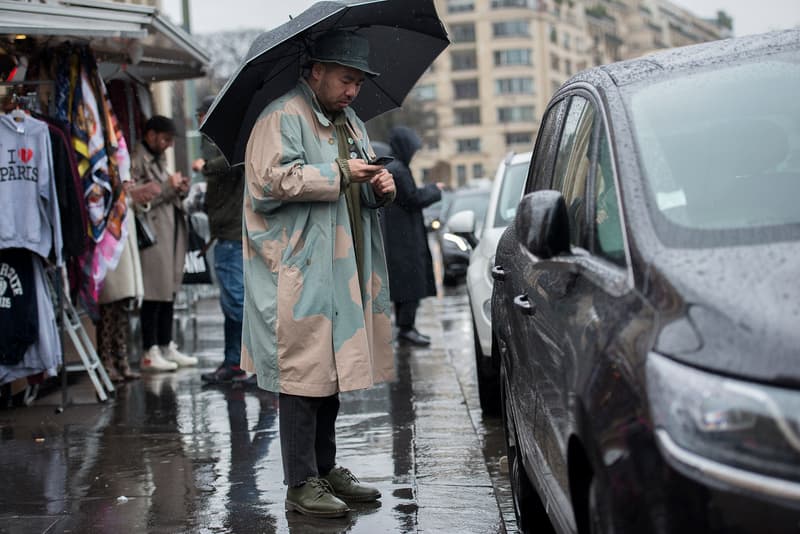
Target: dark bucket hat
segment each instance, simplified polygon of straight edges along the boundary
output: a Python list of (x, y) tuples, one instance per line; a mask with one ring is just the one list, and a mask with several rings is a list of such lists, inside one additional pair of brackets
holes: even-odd
[(312, 46), (310, 61), (326, 63), (332, 62), (359, 70), (373, 77), (379, 74), (370, 68), (368, 61), (369, 55), (369, 43), (366, 38), (351, 31), (333, 30), (325, 33), (316, 39)]

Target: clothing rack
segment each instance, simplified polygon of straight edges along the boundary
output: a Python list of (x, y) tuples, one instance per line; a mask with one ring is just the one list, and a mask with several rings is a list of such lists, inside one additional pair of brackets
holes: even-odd
[[(69, 297), (67, 288), (60, 276), (61, 268), (49, 269), (50, 275), (46, 277), (50, 293), (53, 297), (56, 317), (60, 319), (58, 326), (62, 341), (64, 332), (68, 336), (80, 358), (80, 362), (69, 364), (62, 360), (61, 371), (61, 404), (57, 410), (61, 413), (68, 403), (67, 390), (67, 376), (69, 372), (86, 371), (95, 389), (99, 401), (104, 402), (116, 391), (81, 321), (81, 316)], [(23, 96), (13, 92), (11, 96), (11, 103), (17, 107), (32, 112), (40, 112), (38, 92), (29, 92)], [(0, 86), (49, 85), (54, 84), (54, 80), (18, 80), (0, 82)], [(36, 389), (26, 388), (24, 404), (30, 405), (37, 393)], [(64, 351), (62, 342), (62, 358)]]

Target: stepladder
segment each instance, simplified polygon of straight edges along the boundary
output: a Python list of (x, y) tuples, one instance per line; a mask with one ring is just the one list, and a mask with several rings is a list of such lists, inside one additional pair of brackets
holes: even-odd
[(52, 291), (58, 298), (61, 317), (61, 327), (63, 332), (67, 334), (79, 357), (79, 361), (72, 363), (64, 363), (62, 370), (64, 374), (62, 382), (62, 409), (67, 402), (66, 381), (66, 374), (72, 372), (79, 372), (86, 371), (95, 389), (97, 397), (100, 402), (105, 402), (115, 389), (99, 357), (94, 345), (82, 323), (80, 314), (70, 299), (65, 285), (59, 279), (53, 280), (47, 277), (51, 284), (60, 289)]

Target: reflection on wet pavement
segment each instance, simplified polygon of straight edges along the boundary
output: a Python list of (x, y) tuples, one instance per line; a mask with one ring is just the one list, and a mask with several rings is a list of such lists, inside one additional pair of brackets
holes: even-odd
[[(368, 390), (343, 394), (337, 426), (338, 463), (351, 468), (364, 482), (377, 486), (384, 497), (377, 503), (352, 503), (353, 510), (345, 519), (316, 519), (285, 511), (275, 395), (253, 388), (202, 385), (199, 374), (217, 365), (221, 351), (222, 315), (211, 305), (198, 309), (198, 341), (193, 353), (201, 359), (201, 368), (182, 369), (175, 373), (150, 375), (120, 387), (110, 403), (73, 403), (60, 415), (53, 410), (60, 400), (58, 391), (38, 400), (35, 406), (0, 410), (0, 478), (11, 482), (0, 495), (0, 533), (35, 532), (233, 532), (237, 533), (400, 532), (505, 532), (485, 458), (487, 431), (473, 411), (477, 401), (464, 399), (469, 380), (457, 375), (471, 372), (459, 368), (458, 353), (443, 349), (448, 345), (467, 346), (472, 337), (450, 329), (443, 336), (436, 315), (464, 297), (431, 299), (420, 311), (420, 327), (435, 338), (431, 349), (397, 349), (398, 381)], [(85, 379), (69, 387), (86, 388)]]

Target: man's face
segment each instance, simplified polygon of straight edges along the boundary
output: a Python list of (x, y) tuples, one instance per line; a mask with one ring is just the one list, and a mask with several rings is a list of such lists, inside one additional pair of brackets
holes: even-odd
[(317, 63), (312, 70), (312, 75), (318, 82), (315, 86), (317, 98), (324, 109), (333, 112), (342, 110), (350, 105), (358, 94), (365, 79), (364, 73), (356, 69), (332, 63), (323, 64)]
[(154, 153), (159, 154), (163, 153), (174, 144), (174, 134), (163, 132), (157, 132), (154, 130), (149, 130), (145, 135), (145, 140), (148, 146)]

